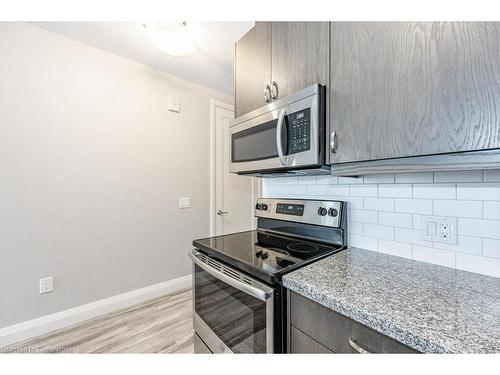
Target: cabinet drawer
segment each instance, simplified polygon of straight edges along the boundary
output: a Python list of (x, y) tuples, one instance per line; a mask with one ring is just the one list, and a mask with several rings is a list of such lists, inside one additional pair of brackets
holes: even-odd
[[(291, 328), (295, 327), (311, 338), (335, 353), (353, 353), (365, 351), (371, 353), (417, 353), (417, 351), (399, 342), (349, 318), (325, 307), (313, 301), (294, 292), (290, 292), (290, 322)], [(291, 343), (292, 354), (294, 349)]]
[(367, 351), (370, 353), (418, 353), (417, 351), (397, 341), (355, 321), (351, 320), (351, 325), (350, 334), (347, 339), (348, 343), (350, 339), (349, 349), (352, 354), (358, 352), (356, 348)]
[(312, 354), (333, 353), (333, 352), (313, 339), (294, 327), (292, 325), (290, 328), (290, 341), (291, 353), (302, 354)]
[(349, 352), (349, 344), (345, 339), (349, 334), (350, 323), (348, 318), (329, 309), (307, 298), (293, 292), (290, 292), (290, 323), (312, 338), (336, 353), (344, 353)]

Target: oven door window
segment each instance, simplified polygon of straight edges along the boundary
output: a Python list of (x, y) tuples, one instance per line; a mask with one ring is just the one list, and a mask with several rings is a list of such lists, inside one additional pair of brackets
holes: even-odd
[[(231, 139), (232, 144), (231, 146), (232, 152), (231, 159), (233, 163), (238, 162), (246, 162), (277, 158), (278, 156), (276, 137), (277, 118), (267, 122), (232, 134)], [(281, 140), (285, 154), (287, 154), (287, 125), (287, 119), (285, 116), (285, 122), (283, 127)]]
[(266, 353), (266, 303), (231, 286), (216, 278), (195, 264), (195, 292), (194, 297), (195, 311), (214, 333), (235, 353)]

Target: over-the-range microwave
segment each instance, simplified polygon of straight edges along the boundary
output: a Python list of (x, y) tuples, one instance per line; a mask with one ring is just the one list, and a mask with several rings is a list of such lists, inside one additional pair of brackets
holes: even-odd
[(231, 121), (229, 130), (230, 138), (230, 172), (235, 173), (263, 177), (268, 176), (325, 174), (330, 174), (330, 167), (325, 164), (325, 87), (315, 84), (298, 92), (241, 116)]

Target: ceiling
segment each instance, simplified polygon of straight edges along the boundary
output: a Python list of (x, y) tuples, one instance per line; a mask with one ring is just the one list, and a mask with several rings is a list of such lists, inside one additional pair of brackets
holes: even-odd
[(129, 22), (36, 22), (35, 25), (84, 43), (112, 53), (138, 62), (202, 85), (218, 90), (227, 94), (233, 95), (233, 75), (234, 43), (244, 35), (254, 24), (253, 22), (190, 22), (189, 26), (196, 44), (199, 50), (194, 55), (186, 57), (175, 57), (164, 54), (155, 48), (151, 43), (142, 24)]

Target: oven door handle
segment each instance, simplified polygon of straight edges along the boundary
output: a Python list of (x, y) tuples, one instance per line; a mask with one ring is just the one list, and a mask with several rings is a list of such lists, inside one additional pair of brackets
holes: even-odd
[(283, 147), (281, 139), (283, 125), (285, 120), (286, 110), (287, 109), (282, 109), (279, 114), (277, 122), (276, 133), (276, 142), (278, 155), (281, 165), (286, 166), (287, 162), (286, 158), (284, 154)]
[[(246, 293), (260, 300), (266, 301), (273, 297), (273, 289), (259, 282), (253, 280), (245, 275), (244, 277), (248, 280), (253, 281), (253, 285), (250, 285), (234, 278), (205, 263), (197, 257), (200, 252), (194, 251), (188, 254), (192, 261), (201, 268), (213, 276), (229, 285)], [(224, 265), (224, 267), (229, 270), (231, 274), (242, 275), (241, 273)]]

